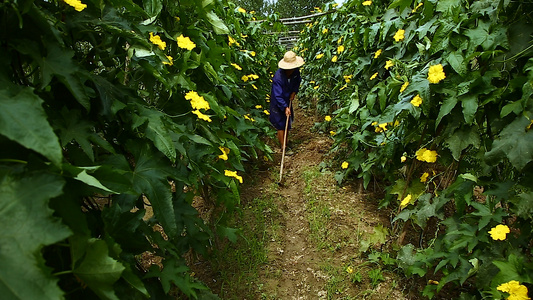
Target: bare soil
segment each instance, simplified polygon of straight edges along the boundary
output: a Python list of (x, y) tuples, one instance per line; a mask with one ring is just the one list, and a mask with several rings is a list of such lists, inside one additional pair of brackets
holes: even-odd
[[(386, 265), (375, 259), (377, 253), (389, 248), (392, 242), (390, 218), (391, 211), (378, 209), (380, 191), (364, 191), (356, 179), (349, 180), (349, 184), (340, 187), (333, 176), (341, 167), (329, 153), (333, 141), (328, 135), (312, 131), (315, 122), (322, 122), (314, 114), (300, 108), (295, 102), (295, 121), (289, 137), (293, 145), (294, 154), (285, 158), (283, 179), (278, 186), (281, 155), (278, 144), (270, 140), (273, 149), (278, 149), (273, 160), (255, 168), (245, 180), (241, 190), (243, 207), (261, 197), (271, 197), (277, 210), (274, 220), (277, 226), (268, 229), (268, 239), (266, 245), (266, 262), (260, 265), (255, 281), (245, 294), (236, 290), (232, 292), (219, 276), (222, 272), (207, 261), (198, 261), (193, 267), (197, 277), (210, 286), (213, 292), (227, 299), (419, 299), (421, 287), (411, 279), (407, 278), (393, 265)], [(376, 239), (377, 232), (385, 232), (385, 239)], [(368, 258), (373, 252), (374, 260)]]

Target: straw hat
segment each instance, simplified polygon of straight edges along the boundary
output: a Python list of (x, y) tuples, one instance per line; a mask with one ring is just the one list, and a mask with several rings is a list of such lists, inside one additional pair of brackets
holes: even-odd
[(279, 61), (278, 66), (279, 68), (288, 70), (290, 69), (294, 69), (300, 67), (305, 63), (302, 57), (298, 56), (292, 51), (287, 51), (289, 52), (286, 52), (283, 59)]

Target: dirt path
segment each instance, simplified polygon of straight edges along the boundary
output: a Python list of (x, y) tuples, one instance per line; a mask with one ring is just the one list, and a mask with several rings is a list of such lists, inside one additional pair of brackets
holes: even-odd
[[(312, 113), (298, 107), (297, 101), (295, 107), (296, 120), (290, 135), (295, 153), (286, 157), (282, 185), (278, 186), (281, 153), (275, 153), (274, 159), (250, 174), (241, 190), (243, 212), (238, 215), (235, 227), (243, 228), (244, 242), (226, 245), (213, 264), (199, 263), (197, 271), (210, 269), (209, 273), (199, 277), (224, 299), (417, 299), (415, 290), (419, 288), (398, 272), (388, 255), (381, 251), (390, 239), (390, 212), (378, 209), (379, 200), (375, 193), (361, 191), (357, 181), (351, 180), (352, 185), (339, 186), (333, 175), (339, 170), (340, 163), (327, 156), (333, 141), (327, 134), (312, 132), (314, 124), (321, 121)], [(280, 148), (272, 143), (274, 149)]]

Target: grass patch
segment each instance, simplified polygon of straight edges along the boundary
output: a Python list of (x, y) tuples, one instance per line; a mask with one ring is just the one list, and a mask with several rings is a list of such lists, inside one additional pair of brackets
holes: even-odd
[(268, 245), (271, 239), (275, 238), (279, 234), (275, 231), (280, 229), (279, 221), (281, 218), (281, 213), (279, 212), (275, 203), (275, 199), (271, 196), (264, 196), (266, 197), (257, 198), (247, 203), (240, 213), (236, 213), (231, 219), (233, 222), (228, 226), (240, 229), (241, 236), (236, 243), (226, 242), (222, 246), (214, 255), (214, 267), (220, 275), (221, 285), (221, 290), (219, 294), (223, 299), (242, 299), (247, 298), (254, 299), (261, 294), (261, 285), (258, 281), (261, 269), (268, 261)]

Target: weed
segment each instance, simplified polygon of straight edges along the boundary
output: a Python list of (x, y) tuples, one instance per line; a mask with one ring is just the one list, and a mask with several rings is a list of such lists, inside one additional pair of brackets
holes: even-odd
[(368, 273), (368, 275), (371, 281), (372, 287), (376, 287), (379, 283), (380, 282), (385, 280), (384, 276), (383, 278), (382, 270), (379, 268), (371, 270)]

